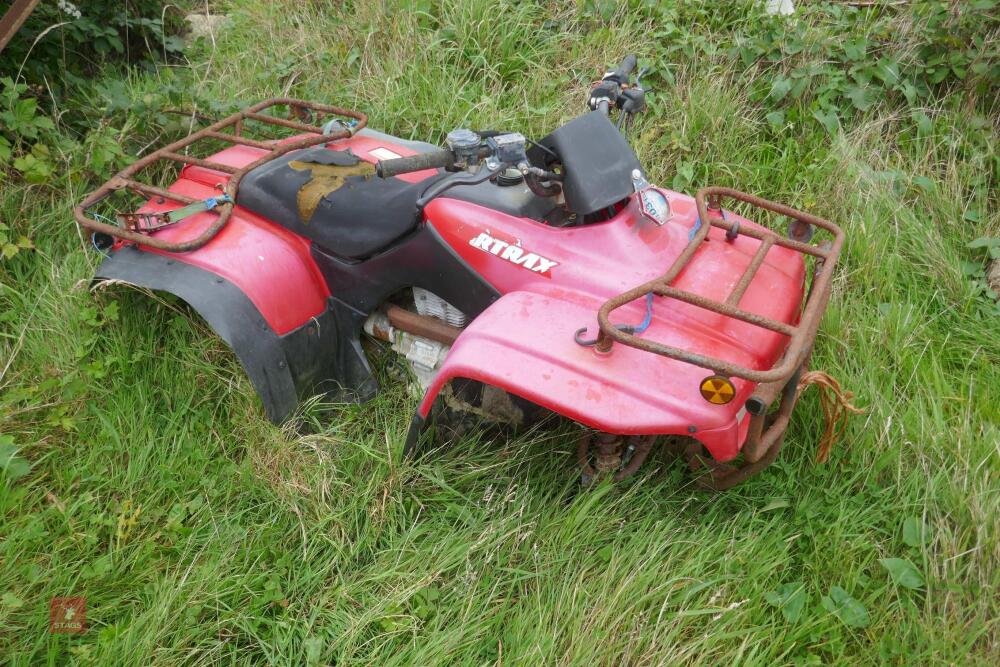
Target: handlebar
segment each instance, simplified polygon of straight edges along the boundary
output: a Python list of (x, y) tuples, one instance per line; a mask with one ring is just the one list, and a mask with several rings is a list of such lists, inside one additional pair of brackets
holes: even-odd
[(635, 69), (637, 62), (637, 57), (633, 54), (628, 54), (623, 60), (616, 70), (611, 71), (605, 74), (604, 79), (613, 77), (621, 84), (628, 83), (628, 79), (630, 75)]
[(379, 161), (376, 165), (376, 174), (382, 178), (386, 178), (427, 169), (446, 168), (455, 165), (455, 157), (451, 150), (445, 149), (438, 150), (406, 157)]
[(588, 103), (589, 107), (607, 116), (614, 106), (629, 115), (642, 110), (645, 106), (642, 89), (635, 86), (630, 86), (630, 76), (637, 66), (637, 57), (633, 54), (628, 54), (617, 68), (606, 72), (601, 80), (592, 87)]

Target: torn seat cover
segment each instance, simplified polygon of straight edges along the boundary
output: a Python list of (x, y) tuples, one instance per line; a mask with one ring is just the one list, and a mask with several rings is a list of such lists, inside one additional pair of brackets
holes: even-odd
[(292, 152), (252, 170), (242, 180), (237, 200), (238, 204), (289, 229), (341, 257), (360, 259), (371, 256), (414, 229), (419, 221), (415, 203), (427, 183), (408, 183), (398, 178), (384, 179), (374, 178), (374, 164), (363, 161), (349, 151), (336, 151), (321, 146)]

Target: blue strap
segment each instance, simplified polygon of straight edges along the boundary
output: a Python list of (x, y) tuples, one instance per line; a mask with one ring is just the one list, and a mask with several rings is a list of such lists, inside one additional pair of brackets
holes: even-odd
[(641, 334), (650, 326), (653, 314), (653, 292), (646, 293), (646, 314), (644, 320), (639, 325), (635, 327), (633, 333), (636, 334)]
[(231, 203), (232, 201), (228, 194), (223, 194), (223, 195), (216, 197), (209, 198), (204, 201), (207, 210), (210, 210), (221, 204), (226, 203)]
[(689, 236), (689, 242), (693, 240), (701, 226), (700, 216), (697, 217), (694, 225), (690, 231)]
[[(696, 219), (696, 220), (694, 225), (690, 231), (689, 236), (689, 241), (693, 240), (701, 226), (700, 215)], [(724, 210), (720, 209), (720, 213), (723, 220), (727, 220), (726, 215)]]
[(346, 129), (350, 129), (356, 126), (360, 122), (356, 119), (347, 120), (342, 118), (333, 118), (323, 125), (321, 129), (324, 136), (332, 133), (334, 128), (339, 125), (345, 127)]
[[(651, 324), (653, 313), (653, 292), (646, 293), (646, 314), (642, 322), (636, 326), (619, 324), (614, 327), (625, 333), (635, 335), (643, 333)], [(588, 340), (582, 337), (587, 333), (587, 326), (577, 330), (574, 335), (574, 339), (577, 344), (583, 346), (594, 346), (597, 342), (597, 338)]]

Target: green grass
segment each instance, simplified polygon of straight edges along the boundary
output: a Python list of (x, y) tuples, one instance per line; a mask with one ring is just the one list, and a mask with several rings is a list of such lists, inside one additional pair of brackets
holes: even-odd
[[(119, 287), (87, 290), (97, 260), (72, 222), (71, 208), (95, 182), (65, 174), (46, 187), (0, 180), (0, 217), (37, 246), (0, 263), (0, 434), (32, 468), (23, 478), (0, 473), (0, 662), (14, 665), (55, 664), (996, 664), (1000, 659), (1000, 320), (961, 270), (973, 238), (1000, 235), (996, 180), (997, 106), (958, 95), (925, 105), (933, 127), (916, 132), (909, 109), (879, 104), (832, 136), (815, 126), (768, 127), (766, 105), (751, 101), (754, 77), (723, 58), (678, 57), (673, 86), (662, 85), (632, 137), (653, 181), (686, 187), (730, 185), (809, 209), (844, 226), (848, 239), (812, 364), (839, 378), (863, 407), (825, 466), (812, 463), (822, 424), (817, 396), (805, 394), (777, 464), (741, 487), (714, 496), (695, 489), (681, 467), (656, 457), (633, 482), (580, 491), (566, 433), (536, 433), (511, 441), (462, 443), (422, 463), (399, 460), (414, 400), (397, 384), (370, 405), (307, 410), (284, 429), (269, 424), (234, 355), (179, 304)], [(649, 55), (655, 20), (620, 9), (609, 25), (557, 3), (452, 0), (424, 13), (382, 10), (383, 3), (227, 3), (234, 21), (214, 42), (189, 49), (194, 84), (182, 97), (246, 102), (285, 93), (365, 110), (375, 128), (434, 142), (456, 126), (513, 128), (535, 137), (580, 112), (588, 80), (629, 51)], [(47, 627), (49, 599), (85, 594), (90, 629), (81, 636), (52, 636)], [(839, 587), (864, 607), (870, 623), (854, 628), (822, 601)], [(125, 76), (123, 87), (137, 101), (172, 83), (161, 72)], [(915, 588), (896, 585), (881, 559), (909, 559), (923, 582)], [(788, 584), (803, 610), (773, 607), (768, 596)], [(124, 132), (122, 141), (136, 149), (154, 138)]]

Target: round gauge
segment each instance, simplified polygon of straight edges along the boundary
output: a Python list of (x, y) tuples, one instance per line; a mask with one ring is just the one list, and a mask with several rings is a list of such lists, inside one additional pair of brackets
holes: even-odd
[(670, 206), (668, 201), (664, 195), (659, 191), (652, 188), (648, 188), (640, 193), (640, 202), (643, 214), (648, 218), (658, 225), (664, 224), (671, 216)]

